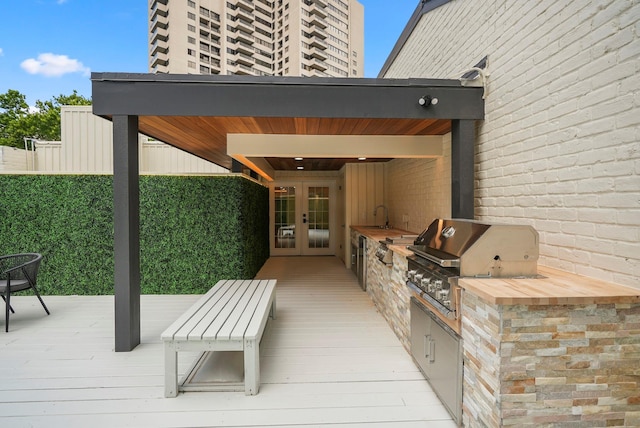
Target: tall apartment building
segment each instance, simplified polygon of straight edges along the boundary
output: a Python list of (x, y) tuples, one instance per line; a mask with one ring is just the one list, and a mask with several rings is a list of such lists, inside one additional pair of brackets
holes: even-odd
[(282, 76), (364, 77), (364, 7), (356, 0), (149, 0), (149, 70), (153, 73), (274, 75)]

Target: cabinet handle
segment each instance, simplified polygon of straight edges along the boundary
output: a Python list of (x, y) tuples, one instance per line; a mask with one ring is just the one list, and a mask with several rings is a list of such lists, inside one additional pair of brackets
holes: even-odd
[(435, 341), (429, 339), (429, 343), (430, 347), (429, 352), (429, 363), (434, 363), (435, 361)]
[(431, 342), (430, 335), (425, 335), (424, 338), (424, 348), (423, 346), (424, 354), (425, 358), (429, 359), (430, 355), (431, 348), (430, 344)]

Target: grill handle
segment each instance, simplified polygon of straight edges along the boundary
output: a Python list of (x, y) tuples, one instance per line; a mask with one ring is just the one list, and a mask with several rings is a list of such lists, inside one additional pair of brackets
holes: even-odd
[(422, 257), (432, 262), (437, 264), (442, 267), (447, 267), (460, 268), (460, 259), (446, 259), (440, 258), (428, 253), (419, 250), (412, 246), (410, 246), (407, 248)]

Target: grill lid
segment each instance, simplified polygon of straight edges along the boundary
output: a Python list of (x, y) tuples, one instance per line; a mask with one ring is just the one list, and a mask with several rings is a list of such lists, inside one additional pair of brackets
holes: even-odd
[(469, 247), (471, 247), (483, 234), (491, 226), (467, 220), (437, 219), (432, 222), (428, 228), (419, 235), (415, 242), (418, 251), (435, 254), (438, 258), (449, 259), (459, 259)]
[(481, 276), (506, 277), (535, 275), (538, 256), (538, 234), (532, 227), (521, 225), (508, 225), (486, 224), (464, 219), (436, 219), (419, 236), (413, 245), (407, 247), (417, 255), (446, 268), (458, 268), (460, 276)]

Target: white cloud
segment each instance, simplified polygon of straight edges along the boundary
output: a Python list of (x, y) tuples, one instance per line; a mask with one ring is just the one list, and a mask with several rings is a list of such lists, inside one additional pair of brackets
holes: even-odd
[(76, 59), (72, 59), (65, 55), (58, 55), (51, 53), (44, 53), (38, 55), (37, 59), (30, 58), (21, 62), (21, 68), (30, 74), (40, 74), (49, 77), (59, 77), (65, 74), (72, 73), (82, 73), (85, 75), (90, 75), (90, 69), (77, 60)]
[(63, 4), (67, 2), (69, 0), (57, 0), (57, 4)]
[(0, 48), (0, 56), (3, 56), (4, 54), (3, 50), (4, 49)]

